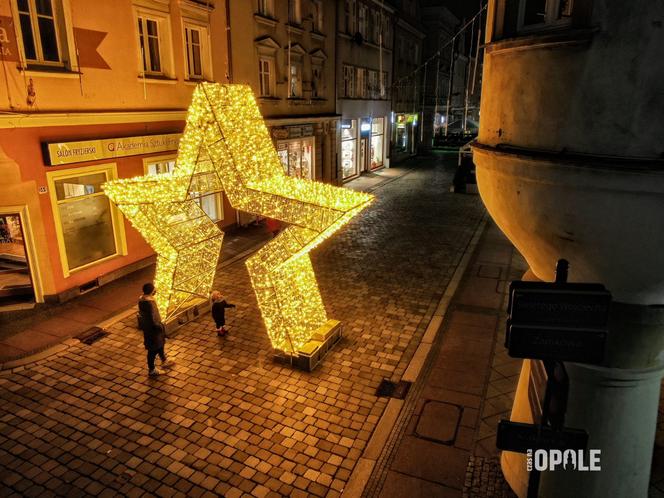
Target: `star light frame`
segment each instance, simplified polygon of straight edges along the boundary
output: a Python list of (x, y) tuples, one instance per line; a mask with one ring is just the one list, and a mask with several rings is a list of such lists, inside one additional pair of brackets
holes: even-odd
[[(181, 279), (184, 273), (179, 267), (187, 257), (194, 261), (206, 260), (209, 264), (195, 282), (209, 282), (207, 294), (213, 284), (208, 272), (216, 270), (216, 259), (213, 265), (209, 255), (221, 244), (222, 233), (208, 218), (219, 234), (212, 234), (209, 225), (201, 220), (187, 198), (192, 189), (223, 190), (234, 208), (280, 220), (289, 226), (247, 260), (246, 264), (269, 337), (274, 348), (294, 354), (311, 339), (312, 334), (328, 320), (309, 256), (309, 252), (343, 226), (373, 201), (372, 195), (309, 180), (289, 177), (281, 164), (249, 85), (201, 83), (194, 91), (173, 175), (157, 177), (147, 190), (147, 177), (109, 182), (105, 187), (106, 192), (158, 253), (158, 278), (155, 285), (167, 295), (157, 296), (158, 306), (170, 315), (183, 305), (182, 292), (201, 297), (201, 286), (184, 288)], [(176, 206), (181, 206), (183, 226), (192, 226), (192, 232), (184, 245), (177, 246), (172, 239), (160, 234), (164, 230), (158, 222), (159, 218), (172, 216)], [(167, 276), (173, 276), (170, 285)]]

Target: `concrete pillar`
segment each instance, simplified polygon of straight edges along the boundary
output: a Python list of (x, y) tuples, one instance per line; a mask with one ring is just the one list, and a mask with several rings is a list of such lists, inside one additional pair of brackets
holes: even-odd
[[(606, 361), (602, 366), (566, 363), (570, 384), (565, 427), (586, 430), (589, 435), (588, 449), (601, 449), (601, 472), (588, 472), (556, 470), (542, 473), (540, 487), (540, 498), (566, 498), (572, 496), (595, 498), (610, 496), (614, 498), (647, 497), (653, 448), (657, 421), (661, 382), (664, 372), (664, 306), (647, 306), (613, 302), (611, 308)], [(503, 472), (510, 485), (520, 498), (525, 498), (528, 480), (525, 455), (503, 451), (501, 462)], [(533, 423), (529, 394), (531, 361), (524, 360), (510, 420)]]
[(562, 471), (542, 472), (540, 486), (540, 498), (582, 497), (647, 498), (657, 419), (661, 380), (664, 373), (664, 363), (651, 368), (634, 369), (609, 368), (578, 364), (566, 364), (570, 385), (566, 426), (585, 429), (589, 434), (588, 448), (601, 450), (601, 472)]

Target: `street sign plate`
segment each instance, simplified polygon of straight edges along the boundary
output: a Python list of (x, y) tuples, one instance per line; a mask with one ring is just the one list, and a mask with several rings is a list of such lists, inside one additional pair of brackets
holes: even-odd
[(502, 420), (498, 423), (496, 446), (502, 450), (525, 453), (529, 450), (548, 449), (586, 449), (588, 440), (588, 433), (584, 430), (566, 428), (560, 431), (556, 431), (549, 427)]
[[(510, 288), (510, 298), (508, 310), (512, 323), (535, 325), (560, 326), (568, 326), (586, 328), (603, 328), (607, 325), (611, 294), (599, 284), (556, 284), (540, 282), (535, 283), (527, 282), (513, 282)], [(522, 284), (532, 284), (526, 286)]]
[(547, 360), (569, 361), (593, 364), (598, 364), (603, 361), (607, 332), (601, 329), (568, 328), (509, 324), (506, 339), (506, 346), (511, 357), (520, 358), (529, 358)]

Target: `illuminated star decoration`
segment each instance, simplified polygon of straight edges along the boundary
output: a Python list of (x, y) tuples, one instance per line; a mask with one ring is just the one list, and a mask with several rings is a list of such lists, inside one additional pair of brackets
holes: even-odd
[(102, 186), (105, 193), (115, 204), (157, 253), (157, 262), (154, 284), (158, 292), (154, 297), (162, 318), (167, 321), (182, 310), (208, 299), (221, 249), (223, 234), (200, 207), (196, 200), (191, 199), (191, 193), (219, 189), (215, 175), (183, 175), (176, 171), (172, 174), (151, 175), (107, 182)]
[(228, 85), (201, 83), (194, 91), (183, 138), (180, 143), (176, 171), (182, 176), (215, 173), (233, 208), (279, 220), (290, 225), (248, 260), (246, 264), (269, 337), (274, 348), (294, 353), (310, 340), (315, 330), (325, 324), (327, 317), (309, 255), (311, 250), (348, 222), (373, 200), (372, 195), (309, 180), (290, 177), (286, 174), (277, 154), (250, 87), (243, 85)]
[(226, 85), (203, 83), (195, 89), (187, 117), (187, 123), (179, 147), (175, 170), (170, 174), (111, 181), (104, 185), (105, 192), (158, 253), (155, 285), (159, 290), (156, 300), (161, 313), (168, 319), (180, 310), (209, 296), (220, 250), (223, 234), (189, 195), (193, 192), (211, 192), (223, 189), (234, 208), (283, 221), (290, 225), (246, 262), (252, 283), (273, 348), (294, 353), (310, 340), (314, 332), (328, 321), (309, 255), (310, 251), (355, 216), (373, 200), (373, 196), (325, 184), (287, 176), (279, 159), (250, 88), (245, 85)]

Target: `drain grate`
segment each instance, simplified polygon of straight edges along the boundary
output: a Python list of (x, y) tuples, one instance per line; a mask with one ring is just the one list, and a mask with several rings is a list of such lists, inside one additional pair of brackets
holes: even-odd
[(108, 335), (110, 334), (103, 329), (99, 327), (93, 327), (75, 337), (81, 341), (81, 342), (87, 345), (90, 345)]
[(396, 383), (387, 379), (383, 379), (379, 385), (376, 391), (376, 396), (381, 397), (391, 397), (397, 399), (405, 399), (406, 396), (413, 382), (405, 381), (401, 381)]

